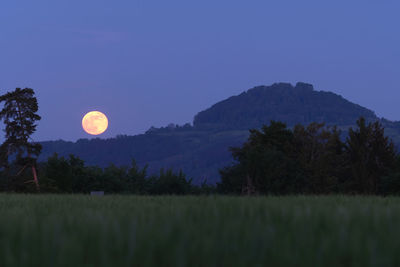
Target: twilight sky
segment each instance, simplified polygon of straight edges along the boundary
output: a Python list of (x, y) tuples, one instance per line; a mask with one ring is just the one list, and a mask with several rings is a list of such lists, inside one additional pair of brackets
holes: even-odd
[(37, 141), (58, 139), (73, 140), (90, 137), (81, 129), (81, 119), (86, 112), (99, 109), (109, 117), (109, 130), (101, 138), (113, 137), (118, 134), (140, 134), (152, 126), (164, 126), (171, 122), (181, 124), (192, 121), (195, 114), (220, 100), (258, 85), (269, 85), (275, 82), (311, 82), (317, 90), (333, 91), (352, 101), (376, 111), (377, 115), (400, 121), (400, 109), (398, 102), (400, 95), (400, 66), (399, 1), (373, 0), (354, 1), (344, 0), (329, 1), (245, 0), (71, 0), (0, 0), (0, 93), (20, 87), (32, 87), (37, 93), (42, 120), (34, 137)]

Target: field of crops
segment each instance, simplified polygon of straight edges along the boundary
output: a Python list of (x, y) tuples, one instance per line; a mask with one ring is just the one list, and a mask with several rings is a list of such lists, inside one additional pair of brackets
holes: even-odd
[(30, 195), (0, 195), (0, 266), (365, 266), (400, 266), (400, 198), (356, 197), (174, 197), (117, 196), (92, 197), (88, 196)]

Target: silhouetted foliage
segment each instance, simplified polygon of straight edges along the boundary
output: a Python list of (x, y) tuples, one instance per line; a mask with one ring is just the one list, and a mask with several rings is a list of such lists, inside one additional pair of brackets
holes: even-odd
[(285, 124), (272, 121), (269, 126), (264, 126), (261, 131), (257, 130), (251, 130), (249, 140), (241, 147), (232, 149), (232, 154), (238, 163), (221, 170), (221, 181), (218, 185), (219, 192), (223, 193), (296, 194), (303, 193), (320, 194), (339, 193), (378, 194), (395, 193), (389, 188), (394, 187), (400, 190), (400, 162), (396, 160), (395, 148), (392, 141), (384, 135), (384, 129), (380, 123), (376, 122), (367, 124), (364, 118), (360, 118), (357, 122), (358, 129), (350, 129), (346, 142), (341, 141), (341, 132), (335, 127), (326, 127), (320, 123), (312, 123), (306, 127), (297, 124), (292, 130), (287, 128)]
[(312, 123), (305, 127), (301, 125), (296, 125), (293, 130), (294, 140), (294, 152), (295, 158), (299, 161), (299, 165), (307, 180), (308, 192), (320, 194), (327, 193), (337, 192), (341, 189), (339, 185), (345, 180), (348, 172), (348, 165), (347, 156), (345, 153), (345, 145), (340, 138), (341, 132), (335, 127), (327, 127), (322, 123)]
[(353, 190), (359, 193), (372, 194), (376, 193), (381, 182), (382, 177), (388, 176), (395, 166), (396, 156), (394, 145), (392, 141), (384, 135), (384, 129), (379, 122), (366, 124), (365, 118), (362, 118), (357, 121), (358, 128), (354, 130), (350, 128), (346, 148), (349, 158), (351, 168), (352, 180), (354, 189)]
[[(171, 169), (161, 170), (159, 175), (154, 175), (148, 176), (146, 171), (147, 167), (139, 168), (133, 159), (129, 167), (124, 166), (120, 167), (114, 165), (110, 165), (103, 169), (98, 167), (86, 166), (82, 160), (72, 154), (67, 158), (61, 157), (55, 154), (48, 158), (47, 162), (40, 164), (41, 184), (41, 192), (64, 193), (89, 193), (92, 191), (104, 191), (109, 194), (145, 194), (160, 195), (169, 194), (173, 195), (196, 194), (210, 194), (215, 192), (214, 187), (207, 185), (198, 186), (192, 185), (191, 180), (186, 178), (182, 171), (175, 173)], [(9, 178), (5, 172), (0, 172), (0, 189), (3, 191), (16, 191), (8, 187)], [(24, 192), (24, 190), (19, 190), (19, 192)], [(12, 169), (15, 166), (11, 165)]]
[(181, 170), (178, 174), (174, 174), (172, 170), (167, 170), (165, 171), (162, 169), (159, 176), (152, 176), (149, 180), (150, 185), (149, 188), (149, 194), (166, 194), (181, 195), (185, 194), (192, 193), (192, 189), (191, 180), (187, 180), (185, 176)]
[[(249, 139), (240, 147), (231, 148), (231, 152), (237, 163), (220, 170), (221, 181), (216, 188), (204, 182), (199, 186), (192, 183), (182, 171), (175, 172), (171, 169), (162, 170), (156, 175), (147, 175), (147, 166), (140, 168), (133, 160), (130, 166), (117, 166), (112, 164), (105, 168), (86, 166), (83, 160), (71, 154), (67, 159), (54, 154), (41, 164), (39, 170), (41, 177), (43, 192), (66, 193), (88, 193), (92, 191), (104, 191), (109, 194), (147, 194), (152, 195), (171, 194), (175, 195), (224, 193), (231, 194), (272, 194), (276, 195), (293, 194), (330, 194), (334, 193), (357, 194), (379, 194), (384, 195), (400, 193), (400, 157), (396, 156), (396, 152), (392, 141), (384, 135), (384, 129), (379, 122), (368, 123), (362, 118), (357, 121), (357, 128), (350, 130), (347, 138), (343, 141), (341, 132), (335, 127), (328, 127), (321, 123), (312, 123), (307, 126), (297, 125), (291, 129), (281, 122), (272, 121), (269, 126), (263, 126), (261, 130), (251, 129)], [(18, 171), (18, 165), (14, 162), (6, 171), (0, 172), (0, 187), (2, 191), (27, 192), (32, 191), (22, 180), (9, 179)]]
[(397, 155), (394, 169), (387, 175), (382, 177), (379, 183), (379, 193), (385, 195), (400, 195), (400, 156), (398, 155)]
[(28, 88), (22, 89), (18, 88), (14, 91), (10, 92), (0, 96), (0, 103), (4, 102), (4, 106), (0, 113), (0, 119), (4, 121), (6, 128), (5, 126), (6, 139), (1, 146), (1, 151), (5, 154), (1, 155), (4, 161), (1, 162), (3, 166), (8, 165), (8, 158), (15, 153), (16, 155), (16, 161), (25, 163), (26, 161), (38, 156), (41, 150), (41, 145), (30, 141), (30, 137), (36, 130), (36, 121), (41, 120), (40, 116), (36, 114), (38, 110), (38, 105), (37, 100), (32, 89)]
[(240, 148), (232, 148), (232, 154), (239, 164), (226, 168), (221, 171), (221, 182), (219, 185), (219, 189), (224, 192), (229, 192), (232, 186), (232, 192), (237, 193), (241, 192), (247, 194), (259, 193), (270, 194), (282, 194), (305, 193), (307, 186), (298, 161), (295, 156), (294, 137), (293, 132), (286, 128), (284, 123), (271, 121), (270, 126), (264, 126), (261, 131), (257, 130), (250, 130), (250, 136), (248, 141)]
[(19, 179), (24, 176), (23, 173), (26, 168), (32, 168), (32, 173), (34, 181), (38, 187), (36, 171), (36, 159), (40, 154), (42, 147), (41, 145), (32, 141), (31, 136), (36, 130), (36, 122), (42, 118), (37, 114), (38, 108), (38, 103), (33, 90), (29, 88), (22, 89), (16, 88), (15, 90), (0, 96), (0, 103), (4, 103), (4, 107), (0, 112), (0, 120), (3, 120), (5, 124), (5, 140), (0, 147), (0, 167), (9, 168), (9, 160), (14, 158), (15, 165), (20, 165), (22, 169), (16, 174), (16, 179)]

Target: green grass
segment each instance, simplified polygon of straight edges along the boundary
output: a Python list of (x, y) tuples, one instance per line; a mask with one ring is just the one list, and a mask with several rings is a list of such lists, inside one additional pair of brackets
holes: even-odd
[(0, 195), (0, 266), (191, 266), (370, 266), (400, 266), (400, 198), (356, 197), (166, 197), (110, 196), (101, 197), (42, 195)]

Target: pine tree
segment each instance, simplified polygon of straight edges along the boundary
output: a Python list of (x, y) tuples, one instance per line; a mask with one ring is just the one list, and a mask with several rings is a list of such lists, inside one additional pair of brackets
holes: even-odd
[(37, 189), (39, 189), (39, 185), (36, 170), (36, 160), (41, 151), (41, 145), (32, 141), (31, 136), (36, 130), (36, 122), (42, 118), (37, 114), (38, 108), (38, 103), (33, 90), (29, 88), (22, 89), (17, 87), (15, 90), (0, 96), (0, 103), (4, 102), (4, 106), (0, 113), (0, 120), (3, 120), (6, 126), (5, 129), (5, 140), (0, 149), (0, 158), (2, 167), (8, 167), (10, 157), (15, 157), (16, 164), (23, 166), (19, 173), (21, 173), (25, 168), (30, 167), (32, 170), (33, 180), (36, 185)]

